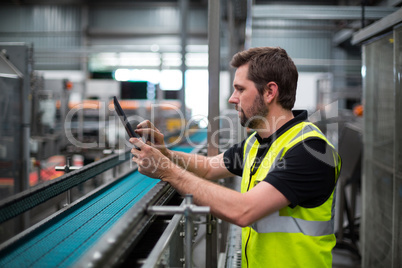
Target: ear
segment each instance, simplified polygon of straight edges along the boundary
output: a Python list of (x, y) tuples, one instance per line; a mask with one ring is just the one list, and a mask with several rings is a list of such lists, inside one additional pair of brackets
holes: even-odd
[(272, 82), (267, 83), (266, 90), (264, 94), (264, 98), (266, 101), (266, 102), (270, 104), (273, 103), (273, 102), (279, 93), (278, 90), (278, 85), (274, 82), (270, 81)]

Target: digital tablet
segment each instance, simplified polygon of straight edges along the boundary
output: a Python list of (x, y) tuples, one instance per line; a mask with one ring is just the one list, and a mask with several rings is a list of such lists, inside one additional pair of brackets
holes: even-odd
[(115, 110), (117, 113), (127, 132), (129, 136), (130, 137), (134, 137), (139, 138), (139, 137), (134, 131), (132, 127), (128, 121), (126, 116), (118, 101), (116, 97), (115, 96), (113, 97)]

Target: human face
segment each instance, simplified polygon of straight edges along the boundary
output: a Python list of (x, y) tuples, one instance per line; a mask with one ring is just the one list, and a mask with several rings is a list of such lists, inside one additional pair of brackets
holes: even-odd
[(238, 112), (240, 122), (243, 127), (247, 127), (255, 129), (262, 125), (268, 114), (268, 108), (264, 102), (264, 98), (259, 92), (255, 86), (254, 82), (248, 79), (248, 70), (249, 66), (247, 64), (239, 67), (236, 71), (234, 81), (233, 83), (234, 91), (232, 95), (229, 99), (229, 103), (235, 104), (235, 107)]

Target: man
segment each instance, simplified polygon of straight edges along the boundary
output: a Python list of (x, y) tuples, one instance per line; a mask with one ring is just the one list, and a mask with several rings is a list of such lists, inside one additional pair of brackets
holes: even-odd
[[(242, 234), (242, 267), (331, 267), (332, 263), (331, 251), (335, 244), (335, 237), (333, 233), (333, 197), (335, 185), (340, 171), (340, 159), (333, 147), (316, 126), (307, 122), (307, 111), (291, 111), (295, 101), (298, 73), (293, 61), (282, 48), (263, 47), (250, 49), (236, 54), (230, 64), (237, 69), (233, 83), (234, 91), (228, 102), (235, 104), (242, 125), (257, 131), (245, 140), (229, 149), (225, 153), (212, 157), (206, 157), (170, 151), (164, 146), (163, 135), (148, 121), (140, 123), (136, 132), (140, 135), (153, 137), (152, 141), (145, 144), (139, 139), (129, 139), (142, 150), (132, 149), (133, 159), (138, 165), (139, 171), (148, 176), (166, 181), (182, 194), (192, 193), (196, 204), (211, 207), (211, 213), (219, 218), (243, 227)], [(241, 193), (207, 181), (233, 176), (233, 174), (242, 176)]]

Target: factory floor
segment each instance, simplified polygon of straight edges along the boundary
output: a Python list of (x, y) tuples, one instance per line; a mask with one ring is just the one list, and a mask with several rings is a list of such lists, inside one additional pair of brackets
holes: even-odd
[[(344, 215), (343, 221), (344, 235), (345, 238), (342, 241), (342, 243), (338, 243), (333, 250), (333, 268), (361, 268), (361, 258), (355, 253), (349, 249), (344, 249), (339, 246), (342, 245), (353, 245), (350, 239), (350, 235), (348, 236), (350, 229), (348, 229), (349, 223), (346, 215), (346, 211), (343, 211)], [(358, 237), (361, 237), (360, 232), (360, 220), (362, 212), (361, 209), (361, 192), (359, 188), (356, 192), (354, 197), (355, 205), (354, 220), (358, 223), (355, 223), (354, 231), (356, 239), (356, 247), (358, 251), (361, 256), (361, 245)], [(337, 188), (336, 204), (335, 229), (335, 233), (339, 233), (339, 214), (341, 213), (341, 209), (339, 201), (342, 197), (340, 195), (340, 188)], [(347, 204), (348, 208), (350, 208), (352, 203), (352, 190), (350, 186), (346, 187), (344, 192), (346, 196)]]
[(361, 266), (361, 262), (359, 258), (354, 254), (350, 251), (345, 249), (341, 249), (335, 248), (333, 251), (333, 268), (360, 268)]

